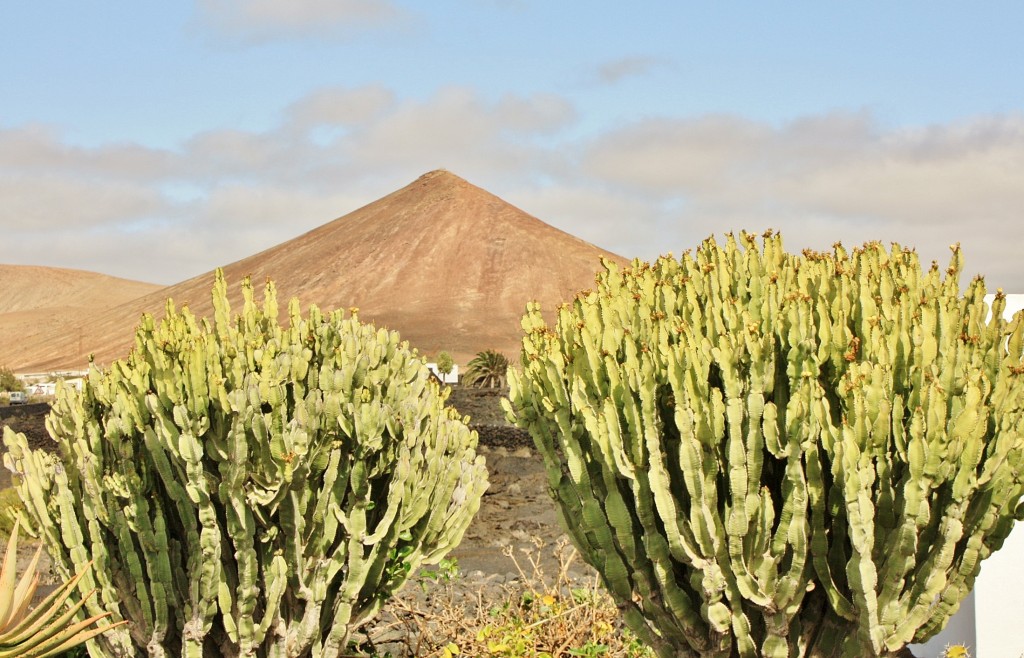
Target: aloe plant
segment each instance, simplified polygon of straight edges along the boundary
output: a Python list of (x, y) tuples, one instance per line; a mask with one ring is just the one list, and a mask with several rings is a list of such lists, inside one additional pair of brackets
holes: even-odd
[(29, 609), (39, 581), (37, 567), (42, 549), (41, 544), (25, 573), (18, 580), (16, 572), (17, 547), (20, 522), (16, 521), (10, 536), (0, 576), (0, 655), (4, 658), (42, 658), (59, 655), (114, 627), (128, 622), (93, 626), (111, 613), (95, 615), (82, 621), (73, 621), (82, 607), (95, 590), (62, 612), (63, 606), (84, 574), (84, 570), (53, 592), (34, 609)]

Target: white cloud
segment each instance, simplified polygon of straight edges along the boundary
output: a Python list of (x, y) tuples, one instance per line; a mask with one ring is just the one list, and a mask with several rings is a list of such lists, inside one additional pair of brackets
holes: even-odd
[[(205, 224), (219, 229), (245, 233), (248, 227), (264, 227), (275, 238), (275, 242), (265, 243), (264, 248), (295, 237), (300, 233), (331, 221), (351, 209), (355, 209), (363, 199), (352, 194), (340, 193), (317, 193), (262, 184), (258, 185), (232, 185), (218, 186), (211, 190), (199, 212), (199, 219)], [(252, 252), (243, 252), (237, 258), (248, 256)], [(240, 235), (241, 240), (247, 240), (247, 236)]]
[(653, 258), (658, 254), (647, 249), (650, 236), (659, 234), (661, 224), (669, 218), (665, 207), (634, 195), (623, 194), (598, 185), (563, 180), (558, 183), (541, 187), (520, 187), (501, 192), (503, 197), (515, 205), (553, 226), (622, 256)]
[(0, 260), (4, 259), (4, 253), (17, 247), (11, 240), (11, 234), (21, 232), (47, 232), (56, 230), (89, 228), (135, 221), (168, 210), (159, 192), (147, 186), (108, 181), (99, 184), (89, 179), (44, 175), (34, 176), (0, 176), (0, 227), (6, 235), (1, 244)]
[(963, 242), (969, 271), (985, 271), (991, 285), (1024, 292), (1024, 267), (1015, 251), (1024, 240), (1024, 116), (982, 117), (912, 130), (885, 128), (868, 113), (832, 113), (773, 125), (725, 115), (652, 119), (621, 126), (585, 140), (570, 137), (579, 117), (569, 101), (553, 94), (488, 98), (467, 88), (448, 88), (422, 99), (399, 98), (383, 87), (322, 89), (283, 108), (280, 125), (265, 132), (222, 130), (199, 133), (172, 152), (128, 144), (70, 147), (58, 132), (35, 126), (0, 129), (0, 261), (72, 266), (169, 284), (275, 245), (399, 188), (428, 170), (444, 167), (566, 231), (627, 257), (683, 251), (708, 235), (743, 229), (782, 229), (789, 248), (827, 248), (838, 239), (852, 246), (874, 238), (917, 247), (925, 260), (947, 261), (949, 243)]
[(598, 68), (597, 75), (599, 81), (606, 84), (615, 84), (627, 78), (641, 76), (667, 63), (663, 59), (649, 56), (629, 56), (605, 62)]
[(72, 146), (65, 143), (59, 131), (51, 127), (39, 125), (29, 125), (18, 128), (0, 128), (0, 174), (6, 173), (23, 174), (31, 171), (52, 174), (59, 172), (90, 176), (100, 175), (135, 180), (145, 180), (167, 175), (176, 165), (176, 158), (173, 153), (129, 143), (106, 145), (96, 148), (84, 148)]
[(546, 96), (525, 98), (508, 96), (495, 103), (489, 103), (471, 89), (460, 87), (450, 87), (441, 90), (433, 97), (425, 101), (406, 102), (368, 128), (364, 134), (367, 141), (392, 142), (403, 142), (418, 150), (444, 148), (446, 144), (462, 147), (485, 142), (495, 142), (504, 134), (548, 133), (565, 124), (572, 116), (571, 106), (561, 98)]
[(491, 103), (470, 89), (453, 87), (442, 90), (426, 101), (407, 101), (344, 140), (343, 147), (354, 162), (380, 167), (422, 171), (442, 167), (455, 171), (476, 171), (486, 175), (544, 168), (557, 149), (554, 145), (559, 130), (571, 124), (575, 115), (574, 107), (562, 98), (549, 95), (538, 95), (526, 97), (508, 96)]
[(184, 145), (185, 159), (196, 164), (192, 173), (208, 177), (219, 176), (235, 177), (274, 171), (286, 163), (293, 156), (295, 147), (282, 141), (277, 133), (256, 133), (231, 129), (224, 129), (197, 134)]
[(603, 180), (628, 186), (647, 193), (674, 196), (694, 189), (706, 194), (712, 190), (732, 187), (727, 178), (757, 165), (757, 156), (771, 136), (770, 129), (761, 124), (726, 116), (710, 116), (694, 119), (652, 119), (621, 128), (601, 136), (584, 150), (583, 159), (586, 171)]
[(561, 128), (572, 125), (574, 109), (566, 100), (552, 95), (506, 96), (492, 101), (467, 88), (449, 87), (424, 100), (398, 100), (385, 90), (369, 87), (354, 89), (326, 89), (298, 100), (285, 109), (282, 125), (271, 131), (259, 133), (235, 130), (219, 130), (200, 133), (184, 144), (182, 175), (213, 180), (280, 185), (287, 183), (306, 189), (314, 188), (326, 192), (362, 179), (415, 177), (426, 171), (442, 167), (457, 171), (471, 171), (482, 177), (551, 168), (558, 149), (550, 144)]
[(809, 212), (829, 217), (856, 219), (873, 218), (909, 225), (954, 224), (969, 218), (1014, 219), (1024, 199), (1024, 118), (984, 119), (915, 131), (879, 129), (865, 115), (831, 115), (797, 122), (778, 128), (728, 116), (646, 121), (602, 135), (587, 148), (583, 159), (587, 171), (604, 181), (659, 197), (683, 197), (700, 203), (704, 210), (791, 208), (794, 213)]
[(363, 125), (381, 116), (396, 103), (395, 93), (381, 86), (368, 86), (354, 89), (342, 87), (330, 87), (317, 90), (290, 105), (287, 110), (288, 122), (295, 125), (301, 131), (323, 126), (345, 127)]
[(655, 200), (676, 200), (679, 204), (674, 233), (691, 244), (711, 233), (750, 228), (758, 231), (768, 226), (784, 230), (792, 247), (826, 248), (839, 238), (852, 245), (875, 239), (917, 247), (926, 261), (948, 259), (947, 244), (963, 242), (970, 272), (985, 271), (991, 283), (1024, 289), (1024, 269), (1019, 266), (1011, 245), (1024, 239), (1020, 211), (1024, 206), (1024, 117), (980, 118), (917, 130), (884, 130), (864, 114), (835, 114), (804, 119), (778, 127), (729, 116), (650, 120), (621, 128), (598, 138), (582, 151), (585, 171), (613, 187)]
[(386, 0), (197, 0), (198, 21), (225, 34), (234, 36), (250, 42), (259, 42), (278, 38), (325, 37), (348, 34), (350, 29), (369, 26), (384, 26), (406, 19), (406, 14), (393, 3)]

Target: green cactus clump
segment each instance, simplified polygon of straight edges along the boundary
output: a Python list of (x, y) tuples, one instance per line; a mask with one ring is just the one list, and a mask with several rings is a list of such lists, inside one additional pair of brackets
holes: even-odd
[(93, 367), (81, 391), (61, 388), (46, 426), (61, 448), (58, 456), (29, 450), (23, 436), (5, 433), (8, 466), (20, 474), (19, 493), (59, 568), (71, 574), (94, 562), (80, 583), (84, 591), (99, 589), (86, 606), (89, 614), (109, 613), (132, 622), (92, 640), (92, 656), (185, 656), (336, 657), (345, 653), (350, 630), (367, 621), (421, 564), (436, 563), (460, 541), (488, 484), (483, 458), (476, 455), (477, 435), (449, 408), (421, 359), (393, 332), (375, 329), (340, 311), (324, 315), (314, 306), (302, 317), (297, 300), (291, 301), (287, 328), (279, 323), (275, 287), (268, 281), (262, 304), (255, 303), (250, 282), (243, 282), (244, 310), (232, 318), (224, 276), (218, 271), (213, 295), (215, 315), (211, 323), (169, 303), (163, 321), (144, 315), (130, 356), (102, 370)]
[(1006, 322), (1002, 294), (989, 309), (980, 277), (960, 292), (961, 253), (957, 246), (945, 277), (936, 266), (924, 273), (914, 251), (871, 243), (853, 252), (786, 254), (779, 236), (743, 234), (721, 244), (709, 238), (695, 252), (620, 269), (609, 262), (595, 285), (558, 310), (556, 327), (549, 328), (535, 303), (527, 308), (520, 370), (510, 370), (509, 417), (531, 433), (546, 462), (550, 486), (571, 537), (585, 559), (599, 571), (631, 628), (661, 656), (858, 658), (894, 655), (908, 643), (925, 641), (941, 629), (971, 588), (983, 559), (999, 547), (1024, 511), (1024, 313)]

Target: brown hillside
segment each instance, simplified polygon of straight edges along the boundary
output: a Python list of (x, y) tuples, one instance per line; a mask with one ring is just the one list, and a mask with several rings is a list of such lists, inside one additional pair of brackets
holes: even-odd
[(159, 290), (164, 286), (108, 276), (87, 271), (37, 266), (0, 265), (0, 366), (14, 365), (16, 371), (24, 371), (19, 366), (26, 363), (26, 351), (34, 353), (46, 347), (45, 337), (64, 334), (73, 336), (77, 344), (81, 318), (89, 317)]
[[(293, 296), (326, 309), (358, 307), (363, 320), (400, 331), (403, 338), (426, 354), (446, 349), (463, 365), (479, 350), (494, 348), (514, 357), (519, 351), (520, 319), (527, 301), (535, 298), (548, 310), (592, 283), (602, 256), (623, 263), (624, 259), (556, 229), (445, 170), (428, 173), (394, 193), (290, 241), (223, 268), (236, 299), (239, 281), (248, 274), (257, 285), (269, 277), (276, 282), (281, 303)], [(185, 302), (198, 315), (209, 315), (212, 272), (131, 301), (87, 322), (79, 338), (65, 331), (26, 351), (20, 369), (46, 370), (81, 367), (90, 351), (101, 364), (125, 355), (132, 344), (132, 330), (142, 312), (161, 312), (168, 295), (180, 306)]]
[(164, 287), (159, 285), (124, 279), (86, 271), (60, 268), (0, 264), (0, 314), (60, 308), (109, 308), (156, 291)]

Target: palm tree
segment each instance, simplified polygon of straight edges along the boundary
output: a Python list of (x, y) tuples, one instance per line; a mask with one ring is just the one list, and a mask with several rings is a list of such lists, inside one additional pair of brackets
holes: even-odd
[(478, 353), (468, 364), (464, 377), (464, 383), (480, 388), (487, 388), (504, 387), (506, 383), (506, 376), (509, 362), (505, 354), (489, 349)]

